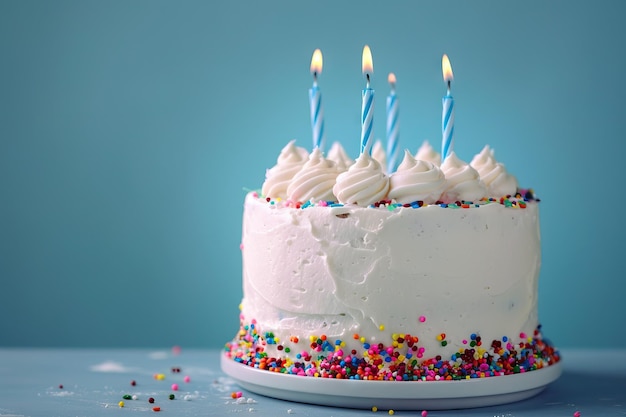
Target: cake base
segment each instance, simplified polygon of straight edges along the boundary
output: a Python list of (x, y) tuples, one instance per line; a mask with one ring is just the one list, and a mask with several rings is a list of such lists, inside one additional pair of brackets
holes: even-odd
[(290, 401), (330, 406), (365, 409), (376, 407), (381, 410), (385, 409), (402, 410), (438, 410), (483, 407), (508, 403), (527, 399), (537, 394), (561, 375), (561, 362), (543, 368), (519, 374), (455, 381), (430, 381), (408, 382), (348, 380), (306, 377), (270, 372), (246, 366), (231, 359), (224, 353), (221, 357), (221, 366), (223, 371), (245, 389), (258, 394)]

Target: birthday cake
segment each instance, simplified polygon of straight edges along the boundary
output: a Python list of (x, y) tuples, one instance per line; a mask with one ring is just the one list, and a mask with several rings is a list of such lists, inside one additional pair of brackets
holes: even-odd
[(559, 353), (542, 335), (538, 319), (538, 282), (541, 260), (539, 202), (531, 190), (519, 188), (516, 179), (495, 159), (494, 152), (487, 146), (467, 164), (452, 152), (443, 160), (426, 141), (414, 157), (407, 150), (401, 163), (392, 174), (385, 174), (383, 151), (364, 152), (353, 162), (339, 144), (334, 143), (326, 158), (317, 147), (310, 153), (290, 142), (281, 152), (276, 165), (267, 171), (262, 189), (245, 196), (241, 247), (243, 264), (243, 298), (240, 308), (240, 328), (235, 338), (225, 345), (225, 357), (241, 366), (269, 372), (305, 377), (394, 382), (470, 380), (528, 373), (557, 364)]

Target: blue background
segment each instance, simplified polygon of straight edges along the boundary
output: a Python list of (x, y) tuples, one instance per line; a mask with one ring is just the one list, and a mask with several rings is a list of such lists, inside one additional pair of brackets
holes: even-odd
[(296, 137), (298, 145), (311, 148), (308, 94), (312, 50), (322, 48), (325, 68), (320, 78), (328, 141), (340, 140), (353, 157), (357, 154), (360, 134), (361, 52), (365, 43), (371, 45), (375, 71), (372, 86), (376, 89), (375, 136), (384, 139), (386, 78), (390, 70), (397, 74), (401, 121), (400, 144), (414, 152), (425, 138), (439, 147), (441, 132), (441, 97), (445, 91), (441, 75), (441, 54), (449, 54), (455, 75), (456, 121), (455, 149), (467, 161), (487, 143), (523, 186), (533, 187), (542, 200), (543, 265), (540, 282), (540, 317), (547, 335), (560, 346), (605, 347), (626, 345), (623, 259), (624, 213), (624, 106), (626, 59), (624, 50), (626, 1), (361, 1), (357, 3), (326, 1), (181, 1), (0, 1), (0, 346), (168, 346), (219, 347), (237, 331), (241, 287), (240, 242), (243, 188), (258, 188), (286, 142)]

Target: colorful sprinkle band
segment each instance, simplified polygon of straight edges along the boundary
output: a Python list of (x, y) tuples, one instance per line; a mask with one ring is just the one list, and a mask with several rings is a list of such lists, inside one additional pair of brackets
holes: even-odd
[[(294, 358), (269, 356), (264, 346), (276, 345), (278, 351), (290, 352), (294, 347), (289, 345), (300, 340), (294, 336), (284, 343), (277, 341), (273, 333), (260, 331), (256, 323), (243, 323), (238, 336), (225, 346), (226, 354), (235, 361), (257, 369), (280, 373), (312, 377), (361, 380), (408, 381), (425, 381), (458, 380), (499, 376), (528, 372), (554, 364), (560, 360), (560, 354), (551, 344), (543, 339), (538, 327), (532, 337), (520, 333), (520, 342), (512, 343), (508, 337), (491, 341), (487, 347), (478, 334), (471, 334), (463, 343), (468, 345), (446, 359), (439, 356), (423, 358), (424, 349), (418, 346), (419, 337), (408, 334), (393, 334), (390, 345), (366, 343), (366, 338), (357, 334), (352, 337), (361, 342), (361, 350), (343, 351), (345, 344), (342, 340), (329, 340), (325, 335), (309, 337), (310, 350), (297, 353)], [(442, 333), (436, 337), (443, 347), (447, 344), (446, 335)]]
[[(442, 208), (461, 209), (477, 208), (489, 204), (499, 204), (509, 208), (513, 208), (526, 209), (528, 202), (540, 202), (540, 200), (534, 196), (534, 192), (530, 189), (519, 189), (515, 195), (509, 195), (498, 198), (483, 198), (477, 201), (458, 201), (447, 203), (440, 201), (431, 204)], [(343, 207), (344, 204), (333, 201), (326, 201), (322, 200), (317, 202), (310, 201), (304, 202), (285, 200), (279, 198), (273, 199), (269, 197), (260, 196), (259, 192), (254, 192), (255, 197), (265, 201), (269, 204), (275, 207), (280, 207), (302, 209), (313, 207)], [(393, 200), (383, 200), (369, 206), (369, 208), (375, 208), (386, 209), (390, 211), (402, 208), (411, 208), (416, 209), (430, 205), (422, 201), (416, 201), (409, 203), (398, 203)]]

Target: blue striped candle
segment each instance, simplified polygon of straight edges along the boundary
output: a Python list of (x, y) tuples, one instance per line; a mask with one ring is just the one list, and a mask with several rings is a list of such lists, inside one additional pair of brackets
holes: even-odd
[(371, 140), (373, 133), (374, 94), (374, 90), (370, 87), (371, 76), (373, 73), (373, 62), (370, 48), (366, 45), (363, 50), (362, 59), (362, 72), (366, 80), (366, 86), (362, 93), (362, 105), (361, 120), (362, 124), (361, 135), (361, 145), (360, 150), (361, 154), (365, 152), (371, 153)]
[(398, 157), (399, 122), (398, 115), (399, 117), (398, 102), (396, 92), (396, 78), (394, 73), (390, 73), (387, 78), (391, 88), (389, 96), (387, 98), (387, 131), (387, 172), (390, 174), (395, 171)]
[(324, 114), (321, 101), (321, 92), (318, 86), (317, 79), (318, 75), (322, 73), (323, 61), (322, 54), (320, 49), (316, 49), (313, 54), (311, 62), (310, 70), (313, 77), (313, 85), (309, 92), (310, 109), (313, 144), (313, 149), (318, 148), (322, 151), (325, 143), (324, 120)]
[(454, 117), (454, 100), (451, 94), (451, 82), (453, 79), (453, 72), (448, 57), (445, 53), (442, 58), (442, 70), (444, 81), (447, 85), (447, 92), (442, 101), (443, 108), (442, 115), (442, 148), (441, 159), (442, 163), (449, 154), (453, 151)]

